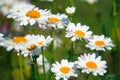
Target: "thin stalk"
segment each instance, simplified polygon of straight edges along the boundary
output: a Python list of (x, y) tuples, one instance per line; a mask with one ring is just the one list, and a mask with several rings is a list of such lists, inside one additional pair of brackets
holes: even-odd
[(22, 58), (21, 52), (19, 56), (19, 61), (20, 73), (20, 80), (24, 80), (23, 71), (23, 66), (22, 63), (23, 65), (22, 61), (23, 63)]
[(74, 61), (74, 42), (71, 42), (71, 50), (69, 55), (69, 59), (70, 61)]
[(34, 75), (36, 80), (39, 80), (39, 75), (37, 63), (37, 57), (33, 57), (34, 68), (34, 72), (35, 74)]
[[(116, 4), (116, 0), (113, 0), (113, 11), (114, 23), (115, 32), (118, 32), (116, 31), (117, 29), (117, 11)], [(117, 33), (116, 34), (117, 36)]]
[(42, 79), (46, 80), (46, 76), (45, 69), (45, 64), (44, 57), (43, 46), (41, 49), (42, 57), (43, 69), (44, 78)]
[[(55, 32), (54, 27), (52, 27), (51, 36), (53, 39), (51, 43), (51, 67), (53, 62), (54, 64), (54, 54), (55, 56), (54, 51), (54, 34), (55, 36), (54, 32), (54, 30)], [(52, 78), (52, 74), (50, 70), (49, 71), (49, 80), (53, 79)]]
[(54, 54), (55, 56), (54, 51), (54, 27), (52, 27), (51, 36), (53, 39), (51, 44), (52, 50), (51, 48), (52, 56), (52, 63), (54, 63)]

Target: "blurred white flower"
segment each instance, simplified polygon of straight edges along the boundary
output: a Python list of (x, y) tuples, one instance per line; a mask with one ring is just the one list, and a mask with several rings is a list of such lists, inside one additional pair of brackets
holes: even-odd
[(89, 41), (88, 44), (85, 46), (91, 49), (92, 50), (100, 50), (105, 51), (105, 49), (111, 50), (112, 48), (110, 47), (114, 47), (114, 44), (113, 44), (111, 39), (107, 37), (106, 37), (103, 35), (98, 36), (100, 35), (95, 35), (91, 38), (87, 40)]
[(9, 11), (13, 6), (13, 5), (17, 4), (26, 3), (28, 1), (20, 0), (4, 0), (0, 1), (0, 10), (1, 12), (4, 16), (8, 16), (7, 15)]
[(89, 54), (91, 53), (86, 54), (85, 52), (85, 54), (80, 56), (79, 58), (78, 56), (78, 61), (75, 62), (77, 66), (77, 68), (82, 69), (82, 73), (85, 73), (90, 74), (91, 73), (95, 76), (99, 75), (103, 76), (107, 71), (106, 70), (107, 66), (106, 65), (106, 61), (101, 60), (101, 56), (99, 56), (97, 57), (95, 53)]
[(49, 28), (54, 27), (56, 29), (61, 29), (65, 27), (68, 22), (65, 21), (68, 21), (68, 16), (64, 14), (58, 14), (54, 15), (56, 14), (52, 14), (48, 16), (46, 16), (46, 27)]
[(81, 1), (85, 1), (89, 3), (89, 4), (93, 4), (97, 2), (99, 0), (83, 0)]
[[(41, 54), (37, 59), (38, 69), (39, 73), (43, 73), (43, 58), (42, 60), (43, 56)], [(44, 55), (44, 62), (45, 68), (45, 72), (48, 72), (50, 68), (50, 64), (46, 58), (45, 57)]]
[(76, 13), (75, 12), (76, 7), (72, 6), (73, 7), (67, 7), (66, 9), (66, 13), (71, 15), (72, 14)]
[(55, 36), (54, 39), (54, 48), (61, 47), (61, 46), (63, 43), (62, 39), (58, 38), (60, 37)]

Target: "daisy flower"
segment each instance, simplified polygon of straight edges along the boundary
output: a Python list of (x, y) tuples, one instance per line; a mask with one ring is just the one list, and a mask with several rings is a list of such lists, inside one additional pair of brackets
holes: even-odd
[(98, 56), (98, 58), (94, 52), (93, 54), (87, 53), (89, 54), (80, 55), (82, 56), (78, 57), (78, 61), (76, 61), (76, 63), (78, 66), (76, 67), (82, 69), (82, 73), (85, 73), (90, 74), (91, 73), (95, 76), (99, 75), (103, 76), (107, 71), (106, 70), (107, 66), (106, 65), (106, 61), (101, 60), (101, 56)]
[(49, 36), (45, 38), (45, 36), (41, 35), (37, 35), (33, 38), (36, 38), (34, 40), (35, 44), (34, 42), (35, 46), (37, 46), (39, 48), (43, 47), (47, 47), (48, 43), (49, 45), (53, 39), (54, 38), (52, 38)]
[(27, 24), (34, 25), (36, 23), (40, 24), (39, 25), (43, 23), (44, 23), (44, 17), (49, 14), (50, 14), (50, 11), (40, 9), (37, 7), (36, 7), (33, 5), (26, 3), (22, 3), (24, 4), (15, 4), (11, 10), (10, 11), (8, 15), (8, 18), (12, 18), (16, 20), (16, 21), (20, 23), (19, 24), (20, 26), (24, 26), (29, 25)]
[(75, 12), (76, 7), (72, 6), (73, 7), (67, 7), (66, 9), (66, 13), (71, 15), (72, 14), (76, 13)]
[(68, 78), (72, 77), (70, 76), (77, 77), (78, 76), (75, 72), (74, 68), (73, 70), (74, 65), (75, 64), (71, 62), (67, 62), (69, 61), (64, 59), (60, 61), (62, 62), (61, 63), (57, 62), (53, 64), (52, 65), (51, 71), (54, 73), (55, 73), (56, 78), (55, 76), (56, 80), (60, 80), (60, 78), (63, 78), (63, 80), (68, 80)]
[(22, 53), (25, 57), (29, 55), (32, 56), (38, 56), (40, 54), (41, 50), (40, 48), (36, 48), (38, 47), (34, 44), (37, 43), (35, 41), (37, 37), (35, 36), (37, 35), (31, 35), (29, 34), (24, 37), (28, 40), (26, 44), (21, 51), (21, 55)]
[(98, 50), (105, 51), (105, 49), (111, 50), (112, 48), (110, 47), (114, 47), (114, 44), (113, 44), (111, 39), (107, 37), (106, 37), (103, 35), (98, 36), (100, 35), (95, 35), (91, 38), (87, 40), (89, 41), (88, 44), (85, 46), (91, 49), (92, 50)]
[(23, 36), (15, 36), (17, 37), (13, 37), (12, 39), (8, 39), (10, 38), (3, 40), (5, 41), (2, 41), (0, 45), (6, 48), (8, 52), (9, 51), (13, 49), (17, 51), (18, 52), (20, 52), (23, 48), (27, 42), (28, 40)]
[[(54, 15), (56, 14), (52, 14), (46, 17), (47, 21), (46, 19), (47, 25), (49, 27), (53, 27), (59, 29), (65, 28), (64, 27), (64, 25), (65, 27), (68, 22), (69, 22), (68, 17), (67, 15), (63, 14), (58, 14)], [(67, 22), (66, 23), (66, 21), (67, 21)]]
[(79, 23), (78, 22), (76, 26), (74, 23), (70, 23), (70, 25), (69, 23), (66, 29), (66, 35), (64, 36), (68, 37), (72, 37), (71, 40), (71, 41), (75, 41), (77, 39), (81, 39), (79, 40), (83, 39), (87, 39), (91, 37), (92, 33), (92, 31), (88, 31), (89, 27), (85, 25), (82, 25)]

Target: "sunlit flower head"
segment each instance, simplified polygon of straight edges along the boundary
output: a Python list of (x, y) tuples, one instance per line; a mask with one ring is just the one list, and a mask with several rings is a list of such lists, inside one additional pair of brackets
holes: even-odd
[[(40, 74), (41, 73), (42, 75), (43, 71), (43, 58), (42, 60), (43, 56), (41, 54), (37, 59), (38, 69)], [(46, 58), (45, 57), (44, 55), (44, 62), (45, 68), (45, 72), (48, 72), (50, 68), (50, 64)]]
[(72, 6), (73, 7), (67, 7), (66, 9), (66, 13), (69, 14), (74, 14), (75, 12), (76, 7)]
[(82, 56), (78, 57), (78, 61), (76, 61), (76, 63), (78, 66), (76, 67), (82, 69), (82, 73), (85, 73), (90, 74), (91, 73), (95, 76), (99, 75), (103, 76), (107, 71), (106, 70), (107, 66), (106, 65), (106, 61), (102, 60), (101, 61), (101, 56), (96, 56), (96, 55), (94, 52), (93, 54), (87, 53), (89, 54), (80, 55)]
[(85, 25), (82, 25), (79, 23), (78, 22), (76, 26), (74, 23), (70, 23), (70, 25), (69, 23), (66, 29), (66, 35), (64, 36), (68, 37), (72, 37), (71, 40), (71, 41), (75, 41), (77, 39), (81, 39), (79, 40), (83, 39), (87, 39), (91, 37), (92, 33), (92, 31), (88, 31), (89, 27)]
[(70, 76), (77, 77), (77, 73), (76, 75), (74, 68), (73, 70), (74, 65), (75, 64), (71, 62), (67, 62), (69, 61), (64, 59), (60, 61), (62, 62), (61, 63), (57, 62), (53, 64), (52, 65), (51, 71), (55, 74), (55, 76), (56, 80), (60, 80), (60, 78), (63, 78), (63, 80), (68, 80), (68, 78), (72, 77)]
[(88, 44), (85, 46), (91, 49), (92, 50), (98, 50), (105, 51), (105, 49), (109, 50), (113, 49), (111, 48), (115, 46), (114, 45), (111, 39), (107, 37), (106, 37), (103, 35), (98, 36), (100, 35), (95, 35), (90, 39), (87, 40), (89, 41)]
[(65, 25), (69, 22), (68, 17), (67, 15), (63, 14), (58, 14), (54, 15), (56, 14), (52, 14), (46, 17), (47, 21), (46, 19), (47, 25), (48, 28), (53, 27), (59, 29), (64, 28)]
[(14, 37), (12, 39), (8, 38), (2, 41), (0, 45), (6, 48), (7, 50), (8, 51), (13, 50), (17, 50), (15, 51), (20, 52), (26, 44), (28, 40), (23, 36), (18, 36)]
[(51, 11), (43, 10), (38, 8), (33, 5), (26, 3), (27, 4), (24, 3), (22, 4), (15, 4), (11, 10), (10, 11), (8, 15), (8, 18), (12, 18), (16, 20), (18, 22), (19, 22), (20, 27), (21, 26), (25, 26), (29, 24), (32, 25), (34, 25), (36, 23), (40, 24), (44, 23), (45, 19), (44, 21), (44, 16), (48, 15), (50, 12)]

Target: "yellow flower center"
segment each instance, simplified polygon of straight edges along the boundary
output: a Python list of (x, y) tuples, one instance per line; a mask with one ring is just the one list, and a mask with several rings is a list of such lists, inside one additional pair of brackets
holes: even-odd
[(31, 50), (33, 50), (37, 47), (33, 44), (31, 44), (31, 46), (30, 44), (28, 48), (25, 48), (30, 51)]
[(44, 43), (42, 42), (38, 42), (39, 45), (42, 45)]
[(26, 15), (27, 17), (34, 18), (38, 18), (42, 15), (37, 11), (35, 10), (31, 10), (27, 12)]
[(61, 67), (60, 70), (62, 73), (66, 74), (70, 72), (72, 70), (68, 67), (64, 66), (65, 67)]
[(27, 42), (27, 39), (25, 37), (19, 36), (18, 37), (14, 37), (12, 41), (15, 43), (26, 42)]
[(89, 60), (86, 64), (87, 67), (93, 69), (97, 68), (97, 64), (94, 62), (90, 61)]
[(99, 40), (95, 42), (95, 45), (100, 46), (101, 46), (105, 45), (104, 41), (101, 41)]
[(81, 37), (85, 37), (85, 33), (84, 32), (80, 30), (77, 30), (74, 32), (76, 36)]
[(60, 19), (53, 17), (55, 18), (51, 17), (53, 18), (48, 18), (48, 21), (53, 23), (54, 22), (58, 22), (59, 20)]

